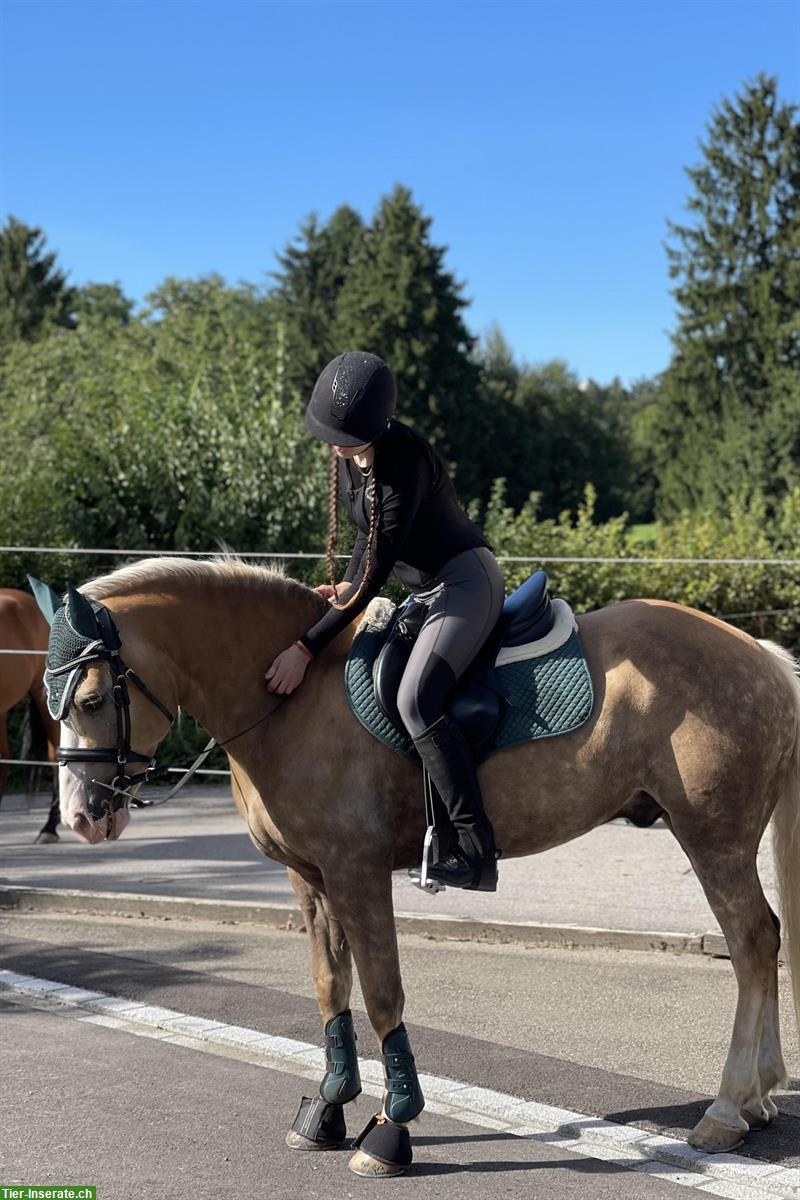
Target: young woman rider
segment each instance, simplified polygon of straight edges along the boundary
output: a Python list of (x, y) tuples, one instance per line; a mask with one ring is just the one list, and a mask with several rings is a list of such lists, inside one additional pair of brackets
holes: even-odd
[[(329, 600), (330, 608), (300, 640), (277, 656), (266, 674), (270, 691), (288, 695), (299, 685), (311, 660), (366, 607), (392, 573), (429, 609), (403, 675), (397, 697), (400, 715), (442, 799), (458, 836), (451, 853), (428, 873), (444, 885), (495, 891), (497, 878), (496, 851), (492, 827), (484, 811), (473, 756), (460, 730), (446, 715), (446, 702), (455, 682), (478, 653), (496, 623), (504, 601), (504, 580), (491, 548), (457, 502), (453, 485), (438, 453), (415, 430), (395, 419), (396, 385), (391, 370), (379, 357), (363, 351), (339, 354), (319, 375), (306, 411), (306, 428), (332, 447), (330, 469), (328, 559), (329, 584), (318, 589)], [(339, 492), (358, 531), (353, 552), (341, 584), (334, 581), (334, 556)]]

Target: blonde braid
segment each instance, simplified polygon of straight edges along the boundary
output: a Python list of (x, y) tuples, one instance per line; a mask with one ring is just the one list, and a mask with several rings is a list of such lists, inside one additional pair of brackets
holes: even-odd
[(379, 510), (378, 493), (378, 487), (373, 463), (373, 470), (369, 481), (366, 486), (373, 485), (370, 497), (370, 516), (365, 555), (365, 564), (360, 583), (355, 593), (343, 604), (337, 603), (336, 599), (331, 600), (332, 607), (343, 612), (356, 603), (367, 586), (374, 559), (374, 554), (378, 523)]

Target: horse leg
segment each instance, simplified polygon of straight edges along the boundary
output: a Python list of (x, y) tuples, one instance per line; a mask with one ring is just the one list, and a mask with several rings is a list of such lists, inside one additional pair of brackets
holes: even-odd
[(35, 759), (48, 758), (53, 764), (51, 787), (51, 804), (46, 822), (35, 839), (35, 844), (47, 844), (59, 842), (57, 830), (60, 819), (60, 807), (58, 789), (58, 770), (56, 764), (57, 747), (60, 739), (59, 724), (50, 716), (47, 706), (46, 691), (41, 683), (30, 692), (31, 703), (29, 710), (31, 745), (31, 757)]
[[(770, 1094), (774, 1088), (786, 1085), (787, 1073), (782, 1053), (780, 1038), (777, 959), (770, 973), (769, 994), (767, 1000), (758, 1053), (758, 1069), (761, 1103), (744, 1107), (741, 1114), (747, 1121), (751, 1129), (763, 1128), (777, 1113), (777, 1108)], [(780, 921), (770, 908), (770, 914), (775, 927), (780, 933)]]
[[(777, 988), (777, 958), (780, 942), (776, 920), (765, 898), (757, 873), (755, 848), (726, 854), (712, 848), (713, 840), (706, 828), (703, 838), (683, 834), (672, 827), (688, 856), (726, 939), (738, 987), (738, 999), (731, 1040), (718, 1095), (687, 1139), (693, 1147), (711, 1153), (728, 1151), (739, 1145), (751, 1126), (745, 1113), (759, 1119), (765, 1111), (763, 1095), (780, 1081), (784, 1071), (777, 1036), (777, 991), (771, 994), (773, 979)], [(772, 1035), (764, 1038), (765, 1028)]]
[(59, 842), (60, 838), (57, 831), (60, 820), (60, 802), (58, 786), (58, 772), (55, 768), (52, 773), (51, 802), (46, 822), (37, 836), (35, 844), (50, 844)]
[(60, 819), (60, 806), (57, 788), (54, 781), (54, 784), (51, 795), (51, 803), (46, 822), (35, 839), (35, 844), (50, 844), (60, 841), (57, 829)]
[(314, 988), (325, 1030), (327, 1070), (320, 1086), (320, 1097), (312, 1100), (304, 1097), (296, 1121), (286, 1137), (287, 1145), (294, 1149), (312, 1151), (338, 1148), (344, 1141), (346, 1130), (342, 1106), (361, 1092), (361, 1086), (356, 1049), (356, 1038), (349, 1006), (352, 986), (352, 966), (350, 950), (341, 925), (332, 913), (326, 896), (290, 868), (288, 874), (304, 916), (308, 939)]
[(327, 893), (344, 928), (353, 953), (370, 1022), (380, 1045), (384, 1072), (384, 1094), (381, 1112), (373, 1118), (355, 1141), (356, 1152), (350, 1161), (350, 1167), (357, 1175), (372, 1176), (400, 1175), (412, 1160), (408, 1122), (417, 1117), (425, 1105), (407, 1032), (402, 1022), (404, 999), (393, 910), (391, 872), (352, 858), (346, 864), (339, 860), (333, 878), (325, 877)]
[[(6, 713), (0, 713), (0, 758), (11, 758), (7, 727)], [(2, 798), (10, 769), (8, 765), (0, 764), (0, 801)]]

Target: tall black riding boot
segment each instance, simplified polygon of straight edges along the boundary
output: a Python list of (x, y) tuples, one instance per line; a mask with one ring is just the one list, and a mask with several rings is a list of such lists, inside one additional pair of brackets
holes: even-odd
[[(469, 747), (460, 728), (445, 714), (413, 741), (422, 761), (442, 800), (458, 836), (458, 842), (445, 859), (428, 868), (428, 877), (443, 885), (483, 891), (495, 891), (497, 886), (497, 857), (493, 829), (484, 811), (475, 763)], [(418, 871), (412, 870), (412, 876), (418, 876)]]

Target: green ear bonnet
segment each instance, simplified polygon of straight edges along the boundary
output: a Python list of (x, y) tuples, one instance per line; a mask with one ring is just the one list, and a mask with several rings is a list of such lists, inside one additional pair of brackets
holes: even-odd
[(68, 589), (65, 602), (51, 587), (29, 576), (29, 581), (40, 609), (51, 625), (44, 681), (47, 694), (48, 711), (54, 720), (63, 720), (71, 702), (82, 673), (88, 665), (99, 660), (98, 652), (107, 649), (98, 624), (96, 614), (102, 611), (103, 605), (92, 603), (72, 586)]

